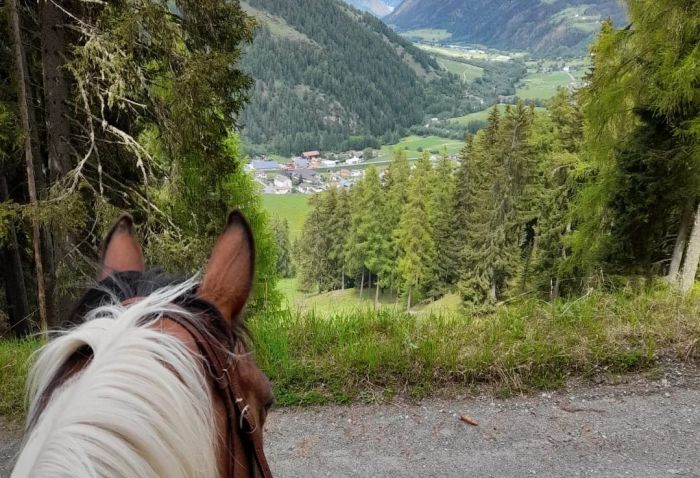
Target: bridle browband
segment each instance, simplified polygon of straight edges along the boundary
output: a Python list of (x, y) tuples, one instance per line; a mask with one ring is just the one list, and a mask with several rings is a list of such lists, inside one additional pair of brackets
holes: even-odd
[[(244, 398), (243, 391), (233, 354), (227, 348), (208, 328), (210, 324), (197, 315), (183, 314), (176, 313), (180, 306), (173, 305), (174, 314), (163, 317), (176, 323), (186, 330), (193, 338), (204, 361), (205, 368), (224, 404), (228, 421), (227, 432), (228, 454), (228, 472), (229, 478), (236, 478), (236, 469), (240, 466), (235, 459), (235, 446), (240, 443), (246, 451), (249, 463), (256, 467), (260, 475), (264, 478), (272, 478), (272, 474), (264, 452), (263, 443), (263, 427), (257, 423), (255, 417), (250, 412), (250, 407)], [(134, 297), (121, 302), (125, 307), (143, 299), (143, 297)]]

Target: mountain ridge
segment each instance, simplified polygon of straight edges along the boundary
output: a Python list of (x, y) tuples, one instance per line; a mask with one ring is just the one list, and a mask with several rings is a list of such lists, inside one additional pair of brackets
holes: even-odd
[(249, 93), (250, 100), (241, 117), (246, 144), (251, 154), (276, 153), (286, 155), (307, 150), (338, 150), (357, 149), (395, 142), (410, 127), (421, 123), (427, 115), (447, 111), (455, 117), (473, 111), (476, 103), (464, 94), (465, 86), (457, 77), (444, 71), (436, 60), (399, 35), (371, 14), (362, 12), (338, 0), (247, 0), (241, 5), (259, 20), (260, 28), (253, 43), (242, 59), (242, 66), (255, 80), (255, 85)]
[(525, 50), (540, 56), (570, 56), (583, 54), (605, 18), (610, 17), (617, 26), (626, 21), (626, 11), (618, 0), (526, 0), (499, 2), (488, 0), (404, 0), (388, 15), (382, 19), (400, 32), (423, 29), (434, 29), (445, 30), (450, 34), (448, 42), (477, 44), (504, 50)]

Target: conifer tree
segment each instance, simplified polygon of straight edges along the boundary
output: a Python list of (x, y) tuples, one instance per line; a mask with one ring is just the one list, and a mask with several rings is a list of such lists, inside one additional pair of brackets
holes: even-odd
[(423, 156), (413, 173), (410, 182), (408, 201), (402, 209), (401, 217), (398, 228), (395, 232), (397, 243), (401, 245), (398, 267), (402, 280), (407, 300), (407, 308), (409, 311), (416, 296), (422, 295), (427, 289), (432, 278), (435, 256), (435, 247), (429, 218), (427, 201), (429, 184), (425, 175), (430, 173), (431, 166), (427, 157)]
[(277, 257), (276, 266), (277, 273), (283, 278), (289, 278), (294, 276), (294, 266), (291, 255), (291, 249), (289, 233), (289, 227), (287, 219), (274, 218), (272, 222), (272, 229), (275, 237)]
[(390, 235), (390, 245), (388, 261), (390, 265), (384, 278), (384, 285), (396, 290), (401, 289), (401, 275), (398, 270), (397, 264), (400, 255), (401, 245), (393, 234), (399, 225), (402, 210), (407, 201), (409, 189), (409, 183), (411, 171), (405, 150), (396, 148), (393, 153), (392, 160), (387, 169), (385, 191), (386, 200), (384, 213), (386, 229)]
[(450, 245), (450, 241), (453, 234), (452, 204), (455, 193), (454, 167), (446, 152), (442, 152), (435, 168), (432, 173), (432, 179), (433, 185), (431, 189), (430, 203), (428, 208), (436, 254), (433, 273), (434, 294), (438, 295), (446, 293), (449, 287), (455, 283), (457, 278), (457, 263), (454, 259)]

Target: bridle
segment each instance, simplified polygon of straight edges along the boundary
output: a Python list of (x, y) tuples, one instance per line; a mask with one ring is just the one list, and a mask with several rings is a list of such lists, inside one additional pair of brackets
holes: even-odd
[[(272, 474), (264, 452), (262, 424), (258, 424), (245, 398), (234, 354), (228, 351), (228, 347), (213, 333), (214, 325), (211, 320), (205, 320), (198, 314), (182, 314), (177, 312), (186, 310), (181, 306), (172, 304), (173, 313), (163, 318), (178, 324), (191, 335), (204, 362), (204, 367), (224, 405), (227, 418), (227, 478), (237, 478), (251, 466), (255, 467), (257, 474), (248, 469), (248, 475), (272, 478)], [(43, 393), (40, 408), (34, 419), (38, 418), (54, 391), (66, 378), (72, 367), (68, 366), (58, 373), (52, 382)], [(235, 451), (239, 445), (244, 448), (248, 463), (244, 465), (236, 462)], [(134, 297), (122, 301), (122, 305), (127, 306), (143, 300), (143, 297)]]
[[(245, 398), (233, 354), (227, 351), (227, 347), (208, 330), (210, 324), (199, 316), (174, 313), (165, 317), (183, 328), (192, 336), (203, 359), (206, 370), (224, 404), (227, 418), (228, 467), (228, 478), (237, 478), (236, 472), (241, 466), (235, 459), (234, 449), (238, 446), (243, 446), (250, 465), (255, 466), (259, 475), (264, 478), (272, 478), (272, 474), (264, 452), (262, 425), (257, 423), (255, 416), (250, 411), (250, 407)], [(121, 302), (125, 307), (143, 299), (142, 297), (134, 297)], [(179, 306), (173, 306), (175, 313)], [(257, 476), (251, 472), (250, 476)]]

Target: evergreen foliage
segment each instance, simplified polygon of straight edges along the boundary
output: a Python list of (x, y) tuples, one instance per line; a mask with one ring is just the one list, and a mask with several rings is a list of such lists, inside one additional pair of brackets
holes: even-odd
[[(242, 172), (242, 155), (235, 130), (252, 79), (238, 67), (243, 47), (252, 41), (255, 21), (242, 10), (238, 1), (206, 0), (197, 2), (132, 0), (114, 3), (76, 2), (5, 2), (0, 20), (0, 161), (0, 181), (10, 187), (1, 194), (2, 255), (19, 252), (18, 261), (2, 279), (8, 292), (12, 283), (25, 282), (34, 308), (35, 277), (26, 276), (34, 258), (25, 251), (33, 236), (38, 239), (42, 260), (49, 325), (54, 327), (66, 316), (71, 299), (93, 274), (101, 239), (120, 209), (135, 214), (150, 259), (176, 273), (191, 274), (204, 265), (207, 253), (233, 207), (244, 210), (256, 234), (257, 283), (253, 309), (277, 302), (274, 291), (276, 260), (274, 242), (253, 181)], [(20, 49), (9, 41), (10, 7), (16, 7), (20, 33)], [(26, 175), (25, 156), (34, 159), (34, 180), (30, 185)], [(38, 204), (30, 204), (29, 186), (36, 187)], [(15, 292), (8, 293), (8, 309), (18, 306)], [(28, 129), (19, 123), (18, 111), (26, 112)], [(28, 222), (39, 222), (39, 234), (33, 234)], [(21, 85), (26, 86), (27, 96), (20, 95)]]

